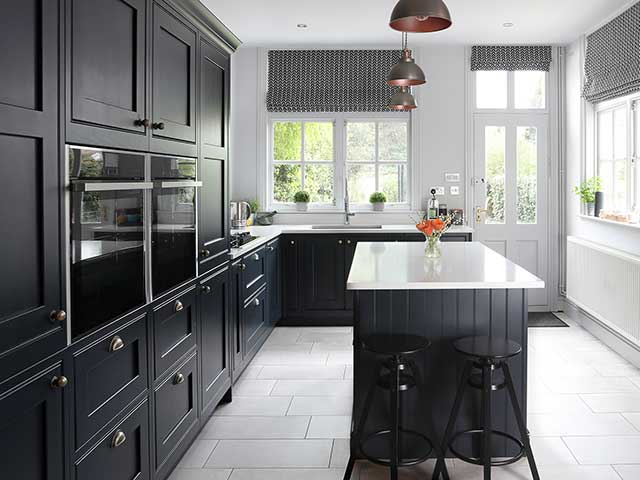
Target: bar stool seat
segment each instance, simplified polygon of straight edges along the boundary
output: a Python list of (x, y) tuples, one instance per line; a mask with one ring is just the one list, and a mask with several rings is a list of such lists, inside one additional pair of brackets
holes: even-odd
[(468, 357), (480, 360), (489, 360), (493, 361), (502, 360), (519, 355), (522, 351), (522, 347), (517, 343), (508, 339), (500, 338), (496, 338), (485, 336), (478, 336), (476, 337), (467, 337), (456, 340), (453, 344), (455, 350), (460, 353)]
[(431, 343), (427, 338), (416, 335), (406, 334), (375, 334), (367, 336), (363, 341), (362, 345), (365, 350), (381, 355), (388, 355), (392, 356), (399, 355), (405, 356), (414, 354), (425, 350), (430, 347)]

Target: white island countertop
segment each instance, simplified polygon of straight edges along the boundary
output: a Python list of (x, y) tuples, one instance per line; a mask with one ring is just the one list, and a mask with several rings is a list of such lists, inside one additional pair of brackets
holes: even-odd
[(347, 282), (347, 290), (427, 290), (458, 289), (525, 289), (544, 288), (544, 281), (479, 242), (443, 242), (441, 247), (442, 255), (439, 259), (429, 259), (424, 257), (424, 243), (412, 242), (359, 242)]

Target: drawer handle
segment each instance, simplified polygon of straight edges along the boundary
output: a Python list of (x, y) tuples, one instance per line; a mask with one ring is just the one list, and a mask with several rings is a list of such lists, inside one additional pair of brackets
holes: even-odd
[(246, 264), (242, 263), (243, 264), (239, 264), (239, 269), (242, 270), (246, 270), (247, 266)]
[(69, 383), (67, 377), (60, 375), (62, 376), (55, 376), (51, 379), (50, 384), (52, 388), (65, 388), (68, 384)]
[(173, 383), (174, 385), (178, 385), (183, 383), (185, 379), (184, 375), (182, 373), (178, 373), (174, 376)]
[(210, 250), (206, 249), (202, 249), (201, 252), (202, 257), (206, 257), (205, 258), (209, 257), (211, 253)]
[(253, 255), (253, 259), (256, 261), (259, 261), (260, 259), (259, 253), (258, 255), (257, 253)]
[(261, 303), (259, 299), (257, 297), (254, 301), (254, 305), (257, 307), (260, 306)]
[(54, 310), (50, 312), (50, 320), (53, 322), (63, 322), (66, 320), (67, 316), (66, 312), (63, 310)]
[(268, 249), (268, 251), (273, 252), (275, 251), (275, 248), (272, 246), (267, 247)]
[(126, 436), (125, 433), (121, 430), (117, 430), (119, 431), (116, 431), (112, 439), (111, 446), (113, 448), (117, 448), (124, 444), (126, 440)]
[(295, 241), (291, 240), (290, 243), (291, 245), (295, 245)]
[(134, 125), (139, 127), (142, 126), (146, 128), (148, 128), (150, 124), (150, 123), (149, 119), (145, 119), (137, 119), (134, 121)]
[(204, 294), (209, 294), (211, 291), (211, 286), (206, 285), (202, 285), (204, 286), (201, 286), (201, 292)]
[(340, 240), (339, 239), (338, 244), (342, 245), (344, 243), (342, 242), (344, 241)]
[(165, 129), (165, 124), (162, 122), (156, 122), (152, 124), (152, 129), (163, 130)]
[(121, 337), (117, 336), (114, 336), (110, 343), (109, 350), (111, 352), (115, 352), (123, 348), (125, 344)]
[(178, 312), (183, 310), (184, 306), (181, 301), (177, 300), (175, 303), (174, 308), (175, 312)]
[(347, 244), (351, 244), (352, 243), (351, 240), (347, 240)]

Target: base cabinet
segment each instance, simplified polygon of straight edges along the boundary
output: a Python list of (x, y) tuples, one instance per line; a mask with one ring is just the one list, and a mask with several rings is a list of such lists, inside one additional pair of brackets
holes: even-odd
[(275, 325), (282, 318), (282, 254), (279, 240), (275, 240), (267, 245), (266, 250), (267, 291), (268, 303), (268, 314), (269, 322), (271, 326)]

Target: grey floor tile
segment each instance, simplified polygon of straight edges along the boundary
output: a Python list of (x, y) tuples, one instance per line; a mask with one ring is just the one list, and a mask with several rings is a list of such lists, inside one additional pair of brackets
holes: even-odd
[(579, 463), (584, 465), (591, 464), (597, 464), (601, 465), (610, 464), (640, 464), (640, 435), (635, 437), (625, 436), (602, 436), (580, 437), (565, 437), (564, 439), (567, 445), (577, 459)]
[(278, 352), (283, 353), (287, 352), (306, 353), (312, 353), (313, 343), (302, 343), (282, 344), (272, 343), (274, 344), (265, 343), (259, 352)]
[(334, 439), (332, 451), (331, 455), (330, 468), (345, 468), (348, 462), (350, 454), (350, 440), (346, 439)]
[(327, 360), (327, 365), (353, 365), (354, 358), (352, 352), (347, 352), (336, 351), (332, 352), (329, 352)]
[(342, 480), (345, 471), (339, 469), (235, 469), (230, 480)]
[(576, 393), (580, 394), (599, 393), (609, 393), (640, 392), (639, 388), (630, 379), (623, 377), (594, 377), (548, 376), (543, 380), (553, 393), (567, 394)]
[(307, 433), (306, 438), (350, 439), (351, 421), (351, 415), (347, 416), (312, 416)]
[(347, 365), (345, 369), (345, 373), (344, 378), (347, 379), (353, 380), (353, 366), (351, 365)]
[(248, 365), (245, 369), (241, 375), (239, 379), (239, 380), (254, 379), (258, 378), (258, 374), (259, 374), (263, 367), (261, 366), (254, 366)]
[(332, 445), (332, 440), (221, 440), (209, 459), (206, 466), (210, 468), (327, 468), (329, 464)]
[(309, 416), (278, 416), (266, 417), (260, 416), (256, 417), (252, 416), (214, 416), (204, 428), (200, 436), (204, 438), (217, 439), (304, 439), (311, 420)]
[[(568, 465), (577, 464), (577, 461), (561, 437), (531, 437), (531, 442), (535, 460), (538, 466), (547, 465)], [(526, 465), (526, 460), (522, 460)]]
[(640, 479), (640, 465), (615, 465), (614, 467), (622, 479), (623, 480), (636, 480)]
[(169, 480), (228, 480), (232, 472), (232, 469), (185, 469), (178, 467), (173, 471), (169, 477)]
[(353, 337), (352, 333), (348, 333), (312, 332), (302, 332), (298, 339), (298, 343), (307, 343), (311, 342), (316, 343), (333, 344), (352, 345), (353, 341)]
[(270, 395), (299, 396), (344, 396), (353, 397), (353, 384), (352, 380), (278, 380)]
[(591, 414), (586, 415), (580, 414), (561, 413), (559, 414), (532, 414), (528, 415), (528, 427), (532, 436), (565, 436), (580, 435), (585, 436), (594, 435), (635, 435), (639, 432), (620, 414), (615, 413)]
[(584, 402), (589, 406), (591, 410), (597, 413), (618, 412), (640, 412), (640, 392), (636, 393), (618, 393), (596, 394), (582, 394), (580, 395)]
[(257, 354), (252, 361), (252, 365), (261, 365), (265, 366), (270, 365), (327, 365), (328, 352), (320, 353), (308, 353), (292, 352), (270, 351), (265, 351)]
[(258, 378), (262, 379), (344, 379), (345, 366), (292, 366), (263, 366)]
[(198, 439), (189, 448), (178, 464), (178, 468), (202, 468), (205, 464), (210, 455), (218, 443), (216, 440), (204, 439)]
[(338, 416), (351, 415), (353, 402), (351, 398), (347, 397), (306, 397), (298, 396), (293, 398), (289, 409), (286, 415), (325, 415)]
[(249, 416), (280, 416), (285, 415), (289, 406), (291, 401), (291, 397), (268, 397), (248, 396), (246, 397), (236, 396), (231, 403), (221, 405), (214, 411), (214, 416), (225, 416), (234, 415)]
[[(543, 466), (539, 467), (539, 472), (541, 480), (621, 480), (612, 467), (608, 465), (601, 466), (568, 465), (566, 466)], [(517, 466), (510, 466), (492, 469), (492, 480), (528, 480), (533, 479), (529, 467), (518, 464)], [(463, 464), (457, 461), (450, 479), (455, 480), (483, 480), (482, 467)]]
[(640, 434), (640, 413), (623, 413), (622, 415), (637, 429)]
[(233, 386), (233, 395), (242, 396), (268, 396), (271, 392), (276, 384), (276, 380), (247, 379), (242, 379)]

